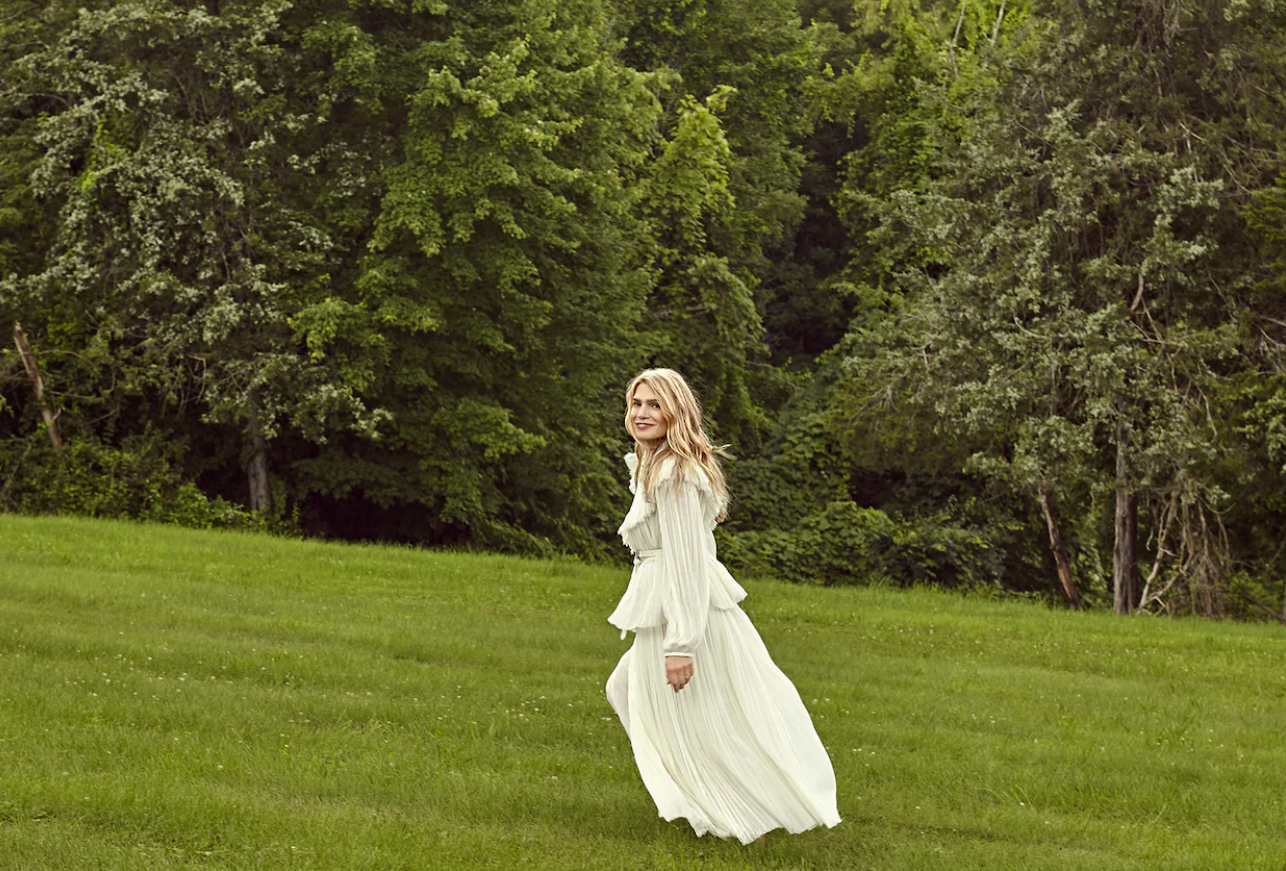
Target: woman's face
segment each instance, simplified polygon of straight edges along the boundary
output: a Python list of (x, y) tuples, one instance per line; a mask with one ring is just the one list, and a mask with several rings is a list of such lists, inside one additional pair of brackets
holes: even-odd
[(636, 438), (643, 442), (661, 439), (667, 434), (668, 422), (661, 410), (659, 398), (647, 383), (640, 383), (633, 393), (629, 418), (632, 431)]

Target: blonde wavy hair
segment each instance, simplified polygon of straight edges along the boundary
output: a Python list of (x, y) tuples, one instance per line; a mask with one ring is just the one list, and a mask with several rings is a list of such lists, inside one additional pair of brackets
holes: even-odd
[[(729, 496), (725, 478), (720, 467), (719, 457), (726, 456), (726, 446), (714, 445), (704, 429), (700, 405), (689, 385), (679, 372), (665, 368), (653, 368), (641, 372), (631, 380), (626, 390), (625, 427), (634, 439), (639, 462), (635, 473), (637, 481), (643, 482), (645, 492), (651, 495), (664, 460), (674, 458), (677, 472), (702, 473), (708, 478), (720, 507), (718, 519), (724, 519)], [(635, 392), (640, 384), (647, 384), (658, 397), (661, 411), (667, 425), (666, 434), (660, 440), (639, 440), (630, 425), (631, 410)]]

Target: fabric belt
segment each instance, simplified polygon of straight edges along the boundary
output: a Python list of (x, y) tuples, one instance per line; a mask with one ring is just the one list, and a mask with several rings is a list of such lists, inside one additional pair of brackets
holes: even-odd
[(663, 553), (663, 549), (659, 548), (653, 549), (645, 549), (633, 551), (633, 565), (636, 567), (640, 566), (644, 561), (658, 557)]

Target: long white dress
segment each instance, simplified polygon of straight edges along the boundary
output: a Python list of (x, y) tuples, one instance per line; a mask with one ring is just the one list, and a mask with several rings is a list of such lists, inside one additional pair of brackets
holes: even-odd
[[(719, 507), (708, 480), (699, 472), (678, 472), (669, 459), (659, 472), (653, 500), (633, 480), (637, 459), (626, 455), (635, 499), (619, 533), (636, 558), (629, 586), (609, 621), (624, 633), (634, 630), (636, 638), (608, 680), (607, 697), (627, 731), (643, 781), (664, 820), (686, 818), (698, 835), (712, 834), (749, 843), (768, 831), (781, 827), (792, 833), (839, 823), (833, 767), (795, 687), (773, 662), (753, 625), (737, 604), (747, 595), (717, 559), (713, 532)], [(665, 656), (692, 656), (695, 675), (678, 694), (666, 683)]]

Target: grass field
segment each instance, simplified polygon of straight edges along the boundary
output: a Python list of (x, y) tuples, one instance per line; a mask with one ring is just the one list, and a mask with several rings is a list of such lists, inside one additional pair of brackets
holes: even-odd
[(696, 838), (685, 825), (658, 820), (601, 687), (625, 644), (605, 620), (626, 581), (625, 572), (572, 563), (336, 545), (118, 523), (0, 516), (0, 869), (742, 869), (1286, 869), (1286, 636), (1281, 627), (1080, 615), (928, 592), (805, 588), (751, 581), (745, 605), (783, 669), (794, 678), (836, 765), (842, 826), (792, 837), (777, 833), (762, 847)]

